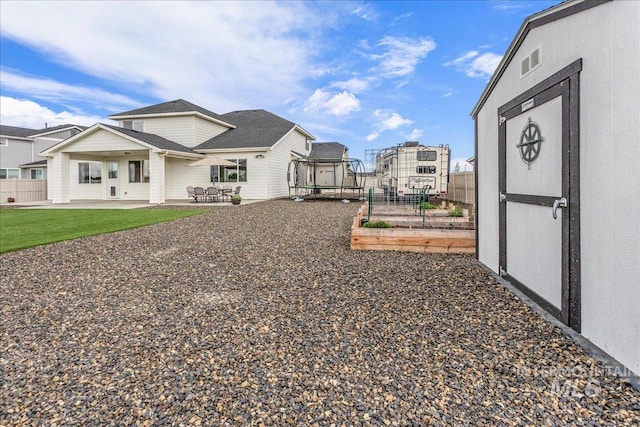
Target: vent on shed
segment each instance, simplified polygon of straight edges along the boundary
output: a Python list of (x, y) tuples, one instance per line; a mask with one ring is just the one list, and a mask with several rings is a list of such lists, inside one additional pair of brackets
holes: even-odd
[(521, 65), (521, 77), (523, 77), (532, 71), (540, 65), (540, 51), (537, 47), (533, 52), (522, 60)]

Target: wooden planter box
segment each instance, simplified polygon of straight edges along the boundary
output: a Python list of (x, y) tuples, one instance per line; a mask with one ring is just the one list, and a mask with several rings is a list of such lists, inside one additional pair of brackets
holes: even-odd
[(475, 253), (475, 230), (441, 229), (376, 228), (361, 228), (362, 219), (366, 218), (367, 208), (366, 201), (355, 216), (351, 231), (351, 250), (386, 250), (428, 253)]

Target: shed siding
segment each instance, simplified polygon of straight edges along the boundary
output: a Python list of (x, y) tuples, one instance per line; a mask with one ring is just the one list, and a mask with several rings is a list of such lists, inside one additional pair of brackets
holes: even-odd
[[(531, 30), (478, 115), (478, 179), (479, 259), (494, 271), (498, 271), (498, 210), (497, 143), (498, 139), (497, 108), (580, 57), (584, 60), (580, 79), (581, 251), (582, 334), (635, 372), (640, 374), (640, 322), (637, 309), (640, 304), (640, 288), (637, 283), (640, 272), (640, 224), (635, 216), (624, 213), (640, 211), (640, 198), (636, 197), (640, 184), (640, 132), (638, 118), (640, 114), (640, 30), (640, 2), (614, 1)], [(543, 64), (524, 78), (520, 78), (520, 60), (539, 46)]]
[(306, 148), (306, 136), (295, 130), (288, 134), (274, 146), (272, 150), (266, 157), (267, 163), (266, 167), (267, 177), (266, 183), (267, 189), (267, 193), (266, 198), (272, 199), (290, 196), (287, 179), (287, 170), (290, 162), (293, 158), (293, 152), (308, 155), (309, 151)]

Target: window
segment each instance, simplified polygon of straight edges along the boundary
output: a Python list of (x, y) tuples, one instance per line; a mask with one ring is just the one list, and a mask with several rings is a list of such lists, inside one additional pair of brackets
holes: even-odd
[(247, 159), (226, 159), (237, 164), (233, 166), (211, 166), (211, 182), (247, 182)]
[(8, 146), (8, 138), (0, 138), (0, 146), (4, 147)]
[(20, 175), (20, 169), (16, 169), (4, 168), (0, 170), (0, 179), (19, 179)]
[(436, 172), (436, 167), (434, 166), (417, 166), (416, 171), (417, 174), (435, 174)]
[(149, 178), (149, 164), (148, 160), (137, 160), (133, 161), (129, 161), (129, 183), (148, 183), (150, 179)]
[(32, 179), (43, 179), (43, 169), (41, 168), (36, 168), (34, 169), (30, 169), (31, 180)]
[(122, 123), (122, 127), (126, 128), (124, 129), (129, 129), (137, 131), (143, 131), (143, 121), (141, 120), (123, 120)]
[(417, 160), (420, 161), (434, 161), (437, 159), (437, 155), (436, 151), (432, 151), (420, 150), (422, 151), (417, 151)]
[(309, 139), (306, 139), (305, 142), (305, 148), (308, 152), (310, 148), (310, 143)]
[(79, 184), (97, 184), (101, 183), (102, 163), (98, 162), (81, 162), (78, 164), (79, 170)]

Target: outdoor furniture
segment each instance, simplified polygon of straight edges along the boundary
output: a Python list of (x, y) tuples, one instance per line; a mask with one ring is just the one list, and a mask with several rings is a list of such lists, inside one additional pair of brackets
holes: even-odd
[(206, 194), (203, 188), (201, 187), (195, 187), (194, 190), (195, 195), (194, 196), (195, 201), (198, 202), (198, 199), (202, 199), (202, 201), (205, 201), (206, 199)]
[(235, 190), (234, 189), (234, 194), (236, 194), (236, 195), (240, 193), (241, 187), (242, 186), (237, 186)]
[(197, 198), (195, 193), (194, 188), (193, 186), (188, 186), (187, 189), (188, 195), (189, 197), (194, 199), (195, 202), (197, 202)]
[(229, 197), (228, 198), (230, 199), (233, 192), (233, 189), (231, 185), (224, 185), (222, 188), (223, 198)]
[(219, 192), (218, 188), (211, 186), (213, 187), (208, 187), (206, 191), (206, 196), (208, 201), (213, 201), (213, 202), (217, 201), (219, 196)]

